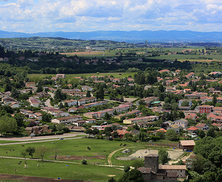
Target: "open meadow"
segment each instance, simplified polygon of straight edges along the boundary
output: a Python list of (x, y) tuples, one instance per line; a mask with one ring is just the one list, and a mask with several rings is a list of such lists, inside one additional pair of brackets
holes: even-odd
[[(127, 161), (125, 160), (118, 160), (117, 157), (129, 156), (140, 150), (157, 150), (162, 147), (161, 143), (138, 142), (120, 141), (115, 141), (96, 139), (83, 138), (81, 139), (76, 139), (48, 141), (47, 142), (43, 141), (39, 143), (34, 143), (22, 144), (0, 145), (0, 154), (1, 158), (0, 173), (11, 174), (57, 178), (87, 180), (102, 182), (104, 181), (108, 181), (110, 175), (116, 174), (115, 179), (119, 179), (123, 174), (123, 167), (119, 166), (132, 165), (134, 160)], [(29, 147), (35, 147), (36, 149), (41, 146), (47, 147), (48, 151), (44, 156), (45, 161), (41, 161), (41, 158), (38, 154), (40, 153), (34, 153), (34, 161), (30, 155), (25, 155), (26, 161), (21, 153)], [(60, 150), (59, 151), (57, 160), (54, 160), (54, 156), (51, 151), (56, 148)], [(176, 146), (177, 142), (172, 144), (164, 146), (165, 147), (172, 150), (172, 146)], [(83, 159), (87, 160), (88, 165), (80, 164)], [(130, 153), (123, 153), (121, 152), (126, 149), (130, 149)], [(109, 164), (116, 165), (112, 167), (100, 166)], [(27, 168), (25, 168), (25, 160), (27, 163)]]
[[(112, 76), (116, 78), (124, 78), (129, 76), (133, 77), (136, 72), (114, 72), (112, 73), (88, 73), (72, 74), (66, 74), (66, 78), (69, 79), (74, 79), (76, 77), (84, 77), (86, 78), (90, 76)], [(33, 78), (38, 78), (43, 79), (43, 78), (51, 76), (54, 77), (57, 75), (55, 74), (28, 74), (28, 78), (32, 79)]]

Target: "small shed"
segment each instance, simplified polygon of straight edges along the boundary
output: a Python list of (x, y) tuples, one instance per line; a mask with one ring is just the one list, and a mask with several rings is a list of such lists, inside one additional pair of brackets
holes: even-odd
[(185, 150), (189, 150), (193, 151), (195, 144), (194, 140), (183, 140), (179, 141), (179, 148)]

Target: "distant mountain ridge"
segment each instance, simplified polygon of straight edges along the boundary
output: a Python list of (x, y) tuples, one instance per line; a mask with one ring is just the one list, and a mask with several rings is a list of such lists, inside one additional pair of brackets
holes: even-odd
[(142, 42), (146, 40), (149, 42), (222, 42), (222, 32), (206, 32), (184, 31), (175, 31), (177, 30), (167, 31), (162, 30), (156, 31), (145, 30), (143, 31), (103, 31), (81, 32), (43, 32), (28, 34), (30, 33), (10, 32), (4, 31), (0, 31), (0, 38), (16, 38), (27, 37), (25, 38), (32, 37), (58, 37), (70, 39), (94, 40), (111, 40), (115, 41), (136, 42)]

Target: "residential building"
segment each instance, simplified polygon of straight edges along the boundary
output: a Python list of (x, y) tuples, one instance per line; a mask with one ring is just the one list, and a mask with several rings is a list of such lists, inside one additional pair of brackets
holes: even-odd
[(61, 124), (59, 123), (69, 124), (67, 123), (71, 124), (77, 121), (82, 120), (82, 116), (78, 115), (74, 115), (76, 116), (71, 116), (58, 118), (52, 119), (51, 122), (54, 123)]
[(212, 112), (212, 111), (214, 107), (214, 106), (205, 105), (201, 105), (200, 107), (199, 105), (199, 113), (201, 114), (205, 113), (209, 113)]
[(185, 119), (181, 119), (174, 121), (174, 123), (185, 129), (186, 129), (188, 125), (188, 121)]
[(209, 126), (207, 124), (203, 123), (198, 123), (195, 127), (202, 130), (208, 130), (209, 128)]
[(179, 148), (188, 151), (186, 150), (190, 150), (193, 151), (195, 144), (194, 140), (180, 140), (179, 143)]

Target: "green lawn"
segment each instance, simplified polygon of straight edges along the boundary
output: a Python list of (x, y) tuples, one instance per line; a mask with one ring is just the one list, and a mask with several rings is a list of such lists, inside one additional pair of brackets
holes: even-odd
[[(21, 175), (32, 176), (44, 177), (55, 178), (71, 179), (76, 180), (83, 180), (87, 181), (90, 180), (96, 182), (107, 182), (109, 178), (108, 175), (116, 175), (115, 179), (119, 179), (123, 174), (123, 171), (115, 168), (106, 167), (102, 167), (94, 165), (88, 165), (64, 163), (49, 162), (39, 161), (27, 160), (27, 168), (24, 167), (25, 163), (24, 164), (25, 160), (9, 159), (0, 159), (1, 163), (0, 168), (0, 173), (11, 174)], [(19, 166), (19, 161), (22, 161), (20, 165)], [(39, 167), (37, 166), (39, 163)], [(15, 168), (17, 172), (14, 170)]]
[[(92, 73), (76, 74), (66, 74), (66, 78), (71, 79), (69, 78), (81, 77), (82, 77), (82, 76), (86, 78), (90, 76), (111, 76), (111, 75), (117, 78), (124, 78), (130, 76), (132, 76), (133, 77), (135, 73), (136, 72), (131, 73), (127, 72), (119, 72), (117, 73)], [(53, 74), (28, 74), (28, 78), (33, 79), (31, 78), (37, 77), (42, 79), (49, 76), (55, 77), (57, 75)]]
[[(39, 176), (46, 177), (74, 179), (89, 180), (101, 182), (104, 181), (108, 181), (108, 175), (117, 175), (116, 180), (123, 175), (123, 171), (119, 169), (106, 167), (99, 167), (98, 165), (107, 165), (107, 158), (111, 152), (121, 148), (130, 149), (130, 154), (140, 149), (144, 149), (148, 147), (154, 149), (158, 149), (158, 146), (151, 146), (149, 142), (139, 142), (117, 141), (113, 141), (98, 139), (93, 139), (83, 138), (81, 139), (59, 140), (47, 142), (35, 143), (23, 144), (0, 146), (0, 156), (17, 157), (24, 157), (20, 154), (28, 147), (35, 147), (44, 146), (48, 148), (48, 153), (44, 157), (45, 160), (54, 160), (54, 156), (50, 151), (55, 148), (58, 148), (60, 151), (58, 160), (65, 163), (51, 162), (45, 162), (39, 161), (27, 160), (28, 164), (28, 168), (25, 170), (23, 162), (22, 165), (17, 165), (20, 160), (12, 159), (6, 159), (0, 158), (1, 163), (0, 168), (0, 173), (14, 174), (34, 176)], [(112, 164), (121, 166), (128, 165), (132, 165), (132, 161), (125, 161), (117, 160), (116, 157), (121, 156), (126, 156), (130, 155), (121, 153), (121, 150), (115, 153), (112, 157)], [(88, 165), (82, 165), (81, 163), (82, 159), (87, 159)], [(40, 159), (40, 157), (35, 153), (33, 158)], [(72, 159), (73, 156), (78, 157), (78, 159)], [(87, 149), (88, 145), (92, 149), (90, 150)], [(36, 167), (38, 163), (40, 163), (40, 167)], [(27, 159), (32, 157), (30, 156), (26, 156)], [(15, 173), (14, 169), (19, 170)], [(73, 164), (67, 163), (69, 162)]]

